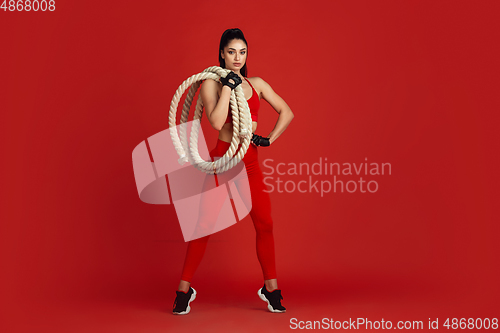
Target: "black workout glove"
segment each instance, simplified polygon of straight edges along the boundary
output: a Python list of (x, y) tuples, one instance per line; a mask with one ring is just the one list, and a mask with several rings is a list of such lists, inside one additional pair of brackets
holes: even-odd
[(265, 138), (261, 136), (257, 135), (253, 133), (253, 135), (251, 141), (252, 142), (257, 146), (261, 146), (265, 147), (270, 146), (270, 143), (269, 138)]
[[(228, 73), (225, 78), (221, 77), (220, 80), (223, 85), (229, 86), (232, 90), (236, 88), (238, 85), (242, 83), (242, 81), (240, 77), (235, 73), (231, 71), (231, 72)], [(236, 83), (232, 84), (234, 83), (229, 82), (229, 79), (231, 79)]]

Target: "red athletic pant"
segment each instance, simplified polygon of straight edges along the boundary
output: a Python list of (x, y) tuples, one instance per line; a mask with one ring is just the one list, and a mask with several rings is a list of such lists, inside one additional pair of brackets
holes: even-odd
[[(264, 280), (273, 279), (277, 278), (275, 266), (275, 257), (273, 231), (273, 221), (271, 215), (271, 207), (269, 193), (264, 191), (266, 188), (263, 179), (263, 175), (258, 162), (258, 148), (250, 143), (247, 151), (243, 159), (248, 177), (251, 195), (251, 200), (252, 206), (250, 213), (256, 232), (256, 245), (257, 255), (263, 271)], [(181, 279), (190, 282), (205, 252), (208, 240), (210, 236), (206, 236), (189, 242), (186, 255)], [(210, 153), (211, 158), (223, 156), (230, 146), (230, 143), (218, 139), (216, 147)]]

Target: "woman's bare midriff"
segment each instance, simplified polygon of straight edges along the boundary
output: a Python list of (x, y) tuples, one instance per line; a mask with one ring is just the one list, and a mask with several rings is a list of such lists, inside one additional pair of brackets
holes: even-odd
[[(230, 143), (232, 139), (233, 133), (233, 124), (231, 123), (226, 123), (219, 132), (219, 134), (218, 138), (223, 141)], [(253, 121), (252, 122), (252, 133), (255, 133), (257, 126), (257, 122)]]

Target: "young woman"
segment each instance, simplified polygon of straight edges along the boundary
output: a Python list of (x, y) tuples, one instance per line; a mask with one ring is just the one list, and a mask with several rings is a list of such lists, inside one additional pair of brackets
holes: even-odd
[[(258, 160), (258, 147), (265, 147), (271, 145), (285, 130), (294, 116), (291, 110), (282, 98), (275, 93), (269, 84), (259, 77), (247, 78), (247, 61), (248, 45), (241, 29), (228, 29), (222, 34), (219, 50), (219, 59), (220, 67), (232, 70), (225, 78), (221, 78), (221, 83), (208, 79), (203, 82), (200, 93), (204, 106), (206, 115), (212, 126), (219, 131), (218, 141), (215, 148), (210, 153), (212, 159), (223, 156), (230, 145), (232, 137), (232, 117), (229, 105), (231, 90), (241, 84), (246, 99), (247, 99), (252, 117), (252, 140), (243, 159), (247, 173), (250, 188), (252, 207), (250, 214), (254, 224), (256, 232), (257, 255), (264, 275), (264, 286), (258, 290), (259, 297), (268, 303), (268, 309), (272, 312), (285, 312), (286, 308), (281, 305), (281, 292), (278, 288), (275, 261), (273, 230), (273, 221), (271, 217), (270, 197), (266, 190)], [(195, 299), (196, 291), (190, 286), (192, 278), (204, 254), (209, 236), (189, 241), (182, 274), (173, 308), (173, 314), (186, 314), (190, 312), (189, 303)], [(267, 101), (279, 115), (275, 127), (267, 137), (263, 137), (256, 134), (259, 107), (261, 98)]]

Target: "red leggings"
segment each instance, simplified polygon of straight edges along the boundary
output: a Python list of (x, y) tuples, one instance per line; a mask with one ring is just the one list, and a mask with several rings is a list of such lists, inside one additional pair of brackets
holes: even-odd
[[(275, 259), (273, 229), (273, 223), (271, 215), (271, 207), (269, 193), (265, 192), (265, 185), (263, 179), (263, 175), (258, 162), (258, 148), (251, 143), (243, 159), (248, 177), (250, 187), (252, 207), (250, 213), (256, 232), (256, 243), (257, 255), (263, 271), (264, 280), (272, 279), (276, 279)], [(190, 282), (205, 252), (209, 235), (201, 238), (195, 239), (189, 242), (188, 246), (181, 279)], [(218, 139), (216, 147), (210, 153), (211, 158), (223, 156), (229, 147), (230, 143)]]

